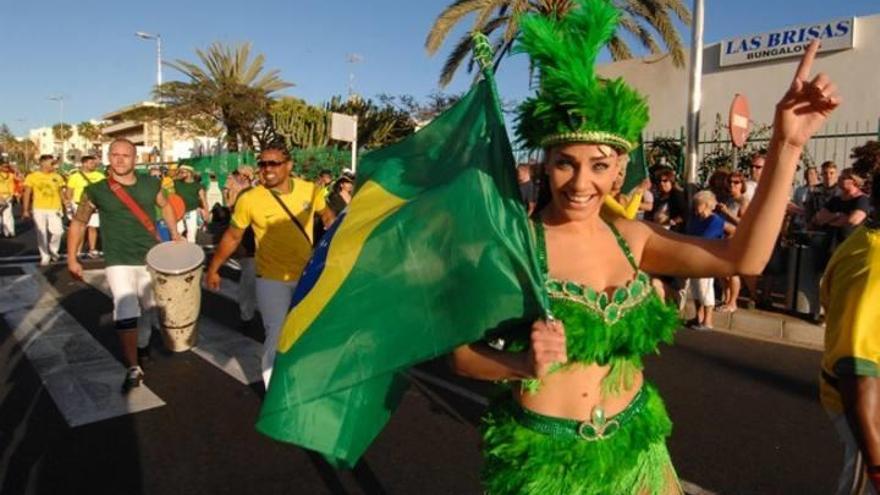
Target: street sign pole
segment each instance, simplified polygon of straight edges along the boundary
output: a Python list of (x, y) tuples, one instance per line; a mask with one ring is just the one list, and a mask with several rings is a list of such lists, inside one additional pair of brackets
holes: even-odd
[(357, 160), (357, 141), (358, 123), (357, 116), (353, 116), (353, 124), (354, 128), (352, 133), (353, 139), (351, 145), (351, 168), (353, 173), (356, 174)]

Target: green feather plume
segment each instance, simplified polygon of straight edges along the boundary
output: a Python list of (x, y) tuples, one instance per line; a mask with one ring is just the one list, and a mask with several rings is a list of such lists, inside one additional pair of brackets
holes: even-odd
[(619, 18), (619, 11), (607, 0), (577, 0), (578, 5), (564, 16), (529, 14), (520, 21), (520, 35), (514, 51), (528, 54), (539, 72), (540, 84), (537, 94), (520, 104), (516, 131), (522, 144), (531, 148), (545, 147), (550, 142), (592, 142), (608, 144), (628, 152), (635, 147), (642, 130), (648, 122), (648, 108), (643, 97), (620, 79), (609, 80), (596, 77), (595, 62), (600, 50), (613, 37)]

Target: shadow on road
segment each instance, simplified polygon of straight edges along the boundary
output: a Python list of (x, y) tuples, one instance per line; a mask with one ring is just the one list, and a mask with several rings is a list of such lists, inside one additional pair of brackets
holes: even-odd
[(680, 343), (675, 346), (677, 350), (694, 358), (705, 361), (711, 365), (716, 366), (773, 387), (785, 393), (810, 401), (816, 401), (818, 396), (818, 381), (806, 381), (763, 367), (752, 366), (740, 359), (734, 359), (686, 345)]
[(26, 357), (5, 319), (0, 318), (0, 395), (0, 494), (16, 495), (26, 493), (95, 493), (97, 489), (109, 493), (143, 494), (143, 484), (138, 437), (129, 415), (74, 428), (68, 426), (41, 382), (38, 374)]

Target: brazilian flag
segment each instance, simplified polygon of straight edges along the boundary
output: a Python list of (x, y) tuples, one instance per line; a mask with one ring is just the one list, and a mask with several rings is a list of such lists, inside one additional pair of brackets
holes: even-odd
[(485, 68), (482, 79), (456, 104), (423, 129), (403, 141), (365, 156), (358, 172), (358, 191), (347, 211), (325, 235), (305, 269), (294, 296), (293, 305), (281, 334), (272, 378), (256, 428), (267, 436), (317, 451), (337, 466), (352, 467), (383, 428), (402, 396), (407, 381), (402, 375), (411, 365), (448, 353), (460, 345), (478, 340), (495, 330), (522, 326), (535, 319), (544, 305), (533, 239), (515, 177), (515, 166), (492, 74)]

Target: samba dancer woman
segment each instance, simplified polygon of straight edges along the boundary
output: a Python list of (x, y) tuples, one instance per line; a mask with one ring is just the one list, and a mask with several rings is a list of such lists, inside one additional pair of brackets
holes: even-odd
[(642, 376), (641, 356), (656, 351), (659, 342), (669, 342), (680, 321), (676, 310), (657, 298), (645, 273), (682, 277), (716, 277), (760, 273), (769, 259), (783, 219), (793, 177), (804, 145), (841, 101), (827, 75), (808, 77), (819, 44), (811, 44), (801, 61), (791, 85), (776, 108), (766, 167), (756, 194), (735, 235), (722, 241), (684, 237), (655, 225), (616, 217), (607, 224), (599, 215), (603, 201), (649, 117), (644, 99), (622, 81), (597, 79), (592, 68), (598, 51), (611, 38), (619, 13), (606, 0), (583, 0), (562, 19), (534, 16), (522, 18), (519, 50), (528, 53), (541, 75), (540, 90), (521, 106), (517, 133), (526, 146), (545, 149), (544, 172), (550, 200), (534, 216), (535, 237), (543, 256), (546, 284), (554, 319), (534, 321), (529, 335), (500, 351), (481, 343), (458, 347), (451, 360), (459, 374), (486, 380), (521, 380), (507, 401), (492, 406), (484, 430), (484, 485), (489, 494), (649, 494), (682, 492), (664, 442), (672, 427), (659, 394)]

